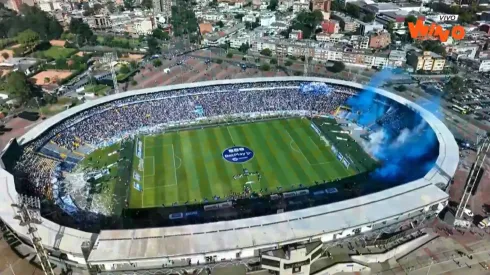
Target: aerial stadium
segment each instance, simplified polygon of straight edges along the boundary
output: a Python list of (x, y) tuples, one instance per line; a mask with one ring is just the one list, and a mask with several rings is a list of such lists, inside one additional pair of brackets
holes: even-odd
[(182, 274), (191, 270), (201, 270), (220, 263), (244, 263), (281, 274), (324, 274), (315, 264), (329, 246), (348, 240), (359, 239), (368, 242), (416, 228), (432, 218), (447, 204), (448, 196), (445, 191), (455, 173), (459, 160), (459, 149), (452, 134), (433, 112), (388, 91), (347, 81), (310, 77), (276, 77), (190, 83), (132, 91), (100, 98), (69, 109), (38, 124), (23, 136), (10, 142), (1, 154), (0, 217), (4, 225), (25, 244), (46, 251), (50, 261), (84, 267), (98, 274), (124, 274), (159, 269), (164, 274)]

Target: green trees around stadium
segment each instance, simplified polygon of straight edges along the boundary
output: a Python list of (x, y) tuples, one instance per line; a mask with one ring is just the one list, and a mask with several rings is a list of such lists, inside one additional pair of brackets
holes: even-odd
[(21, 33), (27, 30), (31, 30), (36, 33), (37, 33), (40, 39), (46, 41), (59, 38), (63, 32), (63, 29), (59, 22), (52, 16), (35, 6), (29, 6), (24, 4), (20, 7), (20, 11), (18, 13), (5, 7), (0, 4), (0, 38), (15, 38)]
[(158, 67), (162, 66), (162, 61), (159, 59), (157, 59), (153, 61), (153, 65), (154, 67)]
[(331, 72), (336, 73), (338, 73), (344, 70), (345, 68), (345, 64), (342, 62), (338, 61), (334, 61), (332, 66), (326, 68)]
[(5, 91), (8, 93), (10, 98), (15, 98), (19, 100), (21, 104), (22, 104), (34, 97), (34, 91), (32, 86), (25, 75), (21, 72), (17, 71), (9, 74), (7, 77), (4, 87)]
[(261, 49), (260, 54), (261, 54), (265, 56), (270, 56), (272, 55), (272, 51), (270, 49), (266, 48), (262, 50)]

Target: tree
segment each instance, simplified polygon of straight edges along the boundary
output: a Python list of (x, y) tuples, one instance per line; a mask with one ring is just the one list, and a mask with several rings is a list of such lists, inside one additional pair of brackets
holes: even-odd
[(83, 45), (88, 43), (94, 39), (96, 39), (92, 31), (88, 25), (82, 21), (82, 19), (73, 18), (70, 23), (69, 29), (71, 33), (75, 34), (76, 36), (76, 43), (79, 45)]
[(241, 45), (239, 49), (239, 51), (245, 54), (247, 54), (248, 51), (250, 47), (248, 43), (245, 43)]
[(7, 52), (3, 52), (2, 55), (2, 56), (6, 61), (10, 56)]
[(149, 48), (148, 52), (150, 55), (157, 54), (159, 51), (158, 43), (156, 39), (153, 37), (149, 37), (147, 40), (148, 48)]
[(67, 64), (67, 60), (64, 58), (59, 58), (55, 60), (55, 65), (57, 69), (66, 69)]
[(355, 18), (360, 18), (360, 10), (359, 6), (355, 5), (351, 3), (347, 3), (346, 8), (346, 13)]
[(272, 55), (272, 51), (270, 49), (266, 48), (262, 50), (261, 49), (260, 54), (261, 54), (265, 56), (270, 56)]
[(431, 51), (438, 54), (443, 55), (443, 56), (446, 55), (446, 51), (444, 46), (442, 45), (440, 41), (436, 40), (424, 40), (421, 45), (424, 51)]
[(172, 14), (170, 22), (173, 28), (173, 35), (176, 37), (189, 34), (194, 34), (198, 32), (198, 22), (194, 12), (190, 3), (186, 0), (176, 0), (175, 6), (171, 6), (171, 14)]
[(149, 10), (153, 8), (153, 1), (151, 0), (142, 0), (141, 5), (144, 8)]
[(11, 13), (4, 10), (0, 10), (0, 37), (5, 38), (14, 38), (20, 33), (28, 29), (30, 29), (38, 34), (42, 40), (47, 40), (57, 38), (59, 38), (64, 31), (58, 21), (47, 13), (34, 6), (30, 6), (23, 4), (20, 8), (19, 13)]
[(153, 62), (153, 66), (155, 67), (159, 67), (162, 66), (162, 61), (159, 59), (155, 59)]
[(275, 58), (271, 58), (270, 60), (270, 64), (275, 65), (277, 64), (277, 59)]
[(162, 29), (158, 28), (154, 30), (153, 31), (152, 36), (157, 39), (164, 40), (168, 40), (170, 37), (168, 33), (163, 31)]
[(17, 71), (10, 73), (7, 77), (5, 88), (7, 92), (11, 97), (18, 98), (23, 104), (32, 98), (33, 94), (32, 88), (28, 81), (26, 76), (22, 72)]
[(451, 95), (460, 94), (466, 89), (464, 81), (461, 77), (457, 76), (453, 76), (446, 84), (446, 88), (449, 92)]
[(260, 70), (265, 71), (269, 71), (270, 69), (270, 65), (268, 64), (263, 64), (260, 66)]
[(126, 0), (122, 1), (124, 2), (124, 8), (127, 10), (132, 10), (134, 6), (135, 2), (135, 0)]
[(126, 65), (124, 65), (119, 69), (119, 73), (126, 74), (127, 74), (131, 71), (129, 67)]
[(399, 92), (403, 92), (407, 90), (407, 87), (404, 85), (400, 85), (394, 88), (394, 89)]
[(290, 29), (301, 30), (303, 33), (303, 37), (307, 39), (312, 37), (315, 33), (316, 28), (323, 20), (323, 13), (318, 10), (311, 12), (303, 11), (299, 12), (295, 18), (292, 22)]
[(230, 52), (228, 53), (227, 53), (226, 57), (228, 58), (232, 58), (233, 56), (234, 55)]
[(18, 34), (17, 39), (17, 41), (21, 44), (25, 46), (29, 49), (31, 49), (36, 45), (38, 44), (40, 39), (39, 34), (35, 32), (30, 29), (28, 29)]
[(221, 20), (217, 22), (217, 26), (221, 28), (225, 27), (224, 26), (224, 24)]
[(133, 60), (134, 61), (130, 61), (130, 65), (131, 69), (135, 70), (136, 69), (138, 68), (138, 63), (137, 62)]
[(473, 16), (471, 13), (467, 12), (463, 12), (463, 13), (459, 15), (458, 20), (459, 22), (464, 24), (465, 23), (472, 23), (474, 21)]
[(278, 5), (278, 1), (276, 0), (270, 0), (269, 4), (267, 8), (268, 9), (272, 11), (275, 11), (276, 10)]
[(326, 68), (331, 72), (338, 73), (344, 70), (345, 68), (345, 64), (343, 62), (335, 61), (334, 61), (332, 66)]
[(291, 66), (293, 64), (292, 61), (288, 60), (286, 61), (285, 62), (285, 66)]
[(405, 26), (408, 26), (408, 23), (411, 22), (414, 24), (416, 24), (417, 20), (417, 16), (416, 18), (414, 15), (410, 15), (406, 17), (405, 20)]
[(367, 13), (369, 14), (364, 15), (362, 19), (362, 21), (367, 23), (370, 22), (374, 21), (375, 17), (375, 15), (371, 13)]
[(216, 62), (218, 64), (222, 64), (223, 62), (223, 60), (219, 59), (217, 59)]

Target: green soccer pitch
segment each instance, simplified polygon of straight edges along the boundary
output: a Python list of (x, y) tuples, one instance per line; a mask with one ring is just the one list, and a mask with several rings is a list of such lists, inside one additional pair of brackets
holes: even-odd
[[(133, 160), (133, 173), (139, 173), (141, 191), (136, 190), (133, 185), (135, 181), (133, 178), (130, 186), (129, 208), (141, 208), (167, 206), (177, 203), (181, 205), (187, 202), (190, 204), (202, 202), (205, 197), (211, 203), (215, 195), (224, 199), (233, 193), (242, 193), (246, 184), (256, 192), (269, 193), (276, 192), (278, 186), (284, 191), (299, 188), (299, 183), (309, 187), (316, 181), (330, 181), (359, 173), (352, 168), (347, 169), (336, 157), (322, 139), (311, 127), (311, 121), (307, 119), (294, 118), (233, 125), (222, 125), (203, 129), (169, 132), (152, 136), (141, 136), (140, 139), (143, 143), (143, 164), (139, 164), (139, 159), (135, 156)], [(236, 145), (248, 147), (254, 152), (254, 158), (242, 164), (229, 162), (222, 157), (222, 153), (225, 149)], [(234, 175), (242, 174), (244, 169), (261, 174), (261, 181), (256, 175), (234, 179)]]

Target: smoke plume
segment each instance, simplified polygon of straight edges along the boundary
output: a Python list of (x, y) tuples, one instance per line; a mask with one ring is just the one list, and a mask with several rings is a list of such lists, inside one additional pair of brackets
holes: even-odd
[[(371, 129), (369, 140), (364, 142), (368, 152), (381, 162), (381, 166), (370, 175), (375, 178), (392, 181), (406, 181), (421, 177), (431, 169), (434, 164), (437, 153), (437, 138), (430, 126), (415, 112), (407, 107), (387, 101), (375, 93), (372, 87), (378, 87), (391, 78), (395, 74), (390, 70), (384, 70), (373, 77), (367, 88), (357, 96), (349, 99), (347, 103), (358, 117), (357, 123)], [(430, 112), (437, 113), (439, 105), (439, 101), (435, 99), (423, 104)]]

